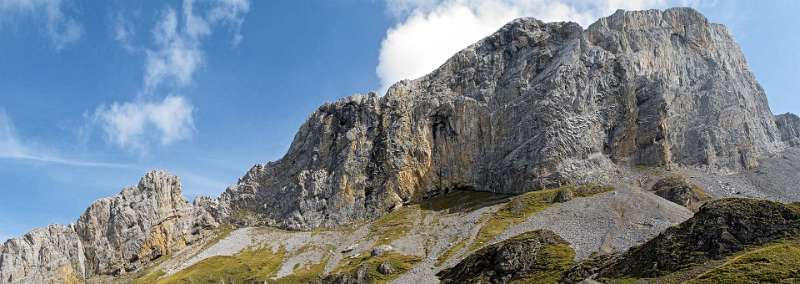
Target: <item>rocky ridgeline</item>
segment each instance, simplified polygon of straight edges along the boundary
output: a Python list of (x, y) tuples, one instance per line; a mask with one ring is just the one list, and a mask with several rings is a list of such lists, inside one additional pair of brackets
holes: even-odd
[(784, 148), (798, 134), (785, 127), (778, 129), (764, 92), (749, 69), (737, 44), (723, 25), (713, 24), (693, 9), (677, 8), (664, 11), (619, 11), (584, 29), (572, 22), (546, 23), (530, 18), (516, 19), (490, 36), (456, 54), (437, 70), (417, 80), (397, 82), (383, 98), (373, 94), (352, 96), (320, 107), (301, 127), (284, 159), (255, 167), (221, 196), (220, 210), (229, 214), (246, 212), (257, 223), (296, 229), (338, 225), (382, 214), (405, 203), (451, 189), (468, 188), (504, 193), (524, 192), (567, 182), (611, 180), (617, 166), (639, 165), (667, 167), (697, 166), (721, 173), (732, 173), (756, 167), (759, 159)]
[(663, 11), (619, 11), (585, 28), (570, 22), (546, 23), (530, 18), (516, 19), (493, 34), (457, 53), (438, 69), (421, 78), (394, 84), (383, 97), (374, 94), (356, 95), (319, 107), (301, 127), (283, 159), (254, 167), (216, 199), (199, 198), (191, 205), (182, 198), (178, 178), (162, 172), (149, 172), (136, 187), (124, 189), (119, 195), (95, 201), (74, 225), (37, 229), (0, 247), (0, 282), (66, 282), (102, 275), (116, 275), (135, 271), (149, 262), (192, 243), (223, 221), (241, 226), (268, 225), (291, 229), (330, 227), (376, 217), (408, 203), (454, 189), (471, 189), (501, 193), (518, 193), (569, 183), (614, 182), (620, 169), (637, 165), (664, 167), (696, 166), (718, 173), (733, 173), (758, 167), (759, 160), (800, 142), (800, 119), (790, 114), (773, 117), (764, 93), (750, 71), (739, 48), (724, 26), (712, 23), (691, 8), (676, 8)]
[(57, 283), (81, 281), (95, 275), (118, 275), (137, 270), (154, 259), (177, 250), (202, 237), (203, 228), (212, 226), (205, 217), (209, 214), (206, 210), (204, 199), (198, 199), (193, 206), (182, 197), (180, 179), (164, 172), (152, 171), (143, 176), (136, 187), (126, 188), (116, 195), (95, 201), (75, 223), (68, 226), (56, 225), (34, 230), (19, 238), (9, 240), (0, 247), (0, 283)]

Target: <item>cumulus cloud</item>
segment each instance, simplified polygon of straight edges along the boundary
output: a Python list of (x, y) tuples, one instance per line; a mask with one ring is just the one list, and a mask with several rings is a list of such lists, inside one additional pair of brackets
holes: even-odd
[(47, 150), (33, 143), (27, 143), (22, 141), (17, 134), (12, 120), (9, 117), (4, 109), (0, 108), (0, 159), (30, 160), (40, 162), (60, 164), (72, 166), (99, 167), (126, 167), (126, 165), (110, 163), (96, 162), (65, 158), (58, 154)]
[(65, 14), (65, 6), (64, 1), (60, 0), (0, 0), (0, 18), (12, 18), (17, 15), (23, 15), (32, 16), (44, 22), (43, 31), (57, 50), (61, 50), (66, 46), (77, 41), (82, 36), (84, 31), (83, 26), (74, 19)]
[[(673, 3), (666, 0), (486, 0), (387, 0), (388, 11), (398, 20), (397, 24), (388, 30), (382, 42), (376, 72), (381, 81), (383, 91), (396, 82), (405, 79), (414, 79), (431, 72), (458, 51), (499, 29), (502, 25), (516, 18), (525, 16), (532, 17), (545, 21), (574, 21), (585, 27), (600, 17), (608, 15), (618, 9), (635, 10), (654, 8), (663, 8)], [(676, 4), (688, 4), (688, 0), (684, 0)]]
[(107, 140), (123, 148), (140, 151), (146, 150), (146, 146), (153, 140), (165, 145), (191, 137), (194, 130), (193, 113), (195, 108), (182, 96), (168, 96), (161, 101), (151, 102), (144, 101), (116, 103), (99, 107), (94, 116), (94, 120), (99, 123), (106, 134)]

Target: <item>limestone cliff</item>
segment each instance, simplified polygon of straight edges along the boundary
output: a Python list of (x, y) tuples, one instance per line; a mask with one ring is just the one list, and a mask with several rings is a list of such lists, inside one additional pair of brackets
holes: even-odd
[(198, 229), (192, 227), (202, 227), (204, 218), (196, 217), (206, 215), (203, 206), (194, 207), (183, 199), (179, 177), (154, 170), (142, 177), (137, 186), (126, 188), (119, 194), (95, 201), (73, 225), (66, 226), (56, 225), (34, 230), (22, 237), (9, 240), (0, 247), (0, 283), (56, 283), (81, 281), (95, 275), (118, 275), (136, 270), (154, 259), (181, 248), (200, 236)]
[(786, 143), (791, 146), (800, 146), (800, 117), (794, 114), (790, 113), (783, 114), (775, 116), (777, 126), (780, 132), (782, 140)]
[(357, 95), (319, 107), (299, 130), (286, 156), (278, 161), (254, 167), (220, 197), (220, 216), (256, 216), (256, 222), (296, 229), (335, 225), (379, 215), (412, 200), (457, 188), (509, 193), (528, 191), (572, 181), (610, 178), (616, 165), (681, 166), (702, 166), (718, 172), (734, 172), (755, 167), (760, 156), (785, 148), (763, 91), (750, 71), (737, 44), (724, 26), (712, 23), (691, 8), (676, 8), (663, 11), (619, 11), (584, 29), (572, 22), (546, 23), (530, 18), (516, 19), (488, 37), (459, 52), (428, 76), (395, 84), (382, 98), (375, 94)]

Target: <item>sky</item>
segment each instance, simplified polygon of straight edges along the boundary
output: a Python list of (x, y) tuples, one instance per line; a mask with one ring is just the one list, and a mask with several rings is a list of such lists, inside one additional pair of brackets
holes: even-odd
[(531, 16), (547, 21), (573, 21), (585, 26), (617, 9), (641, 9), (693, 6), (713, 21), (727, 25), (741, 46), (752, 70), (766, 91), (773, 113), (800, 112), (800, 102), (794, 82), (800, 75), (800, 37), (796, 35), (800, 22), (793, 12), (800, 9), (800, 1), (792, 1), (612, 0), (314, 0), (303, 1), (285, 0), (256, 1), (242, 0), (101, 1), (77, 0), (0, 0), (0, 221), (0, 241), (52, 223), (72, 224), (93, 200), (119, 192), (123, 187), (135, 185), (146, 170), (161, 169), (181, 176), (185, 196), (190, 200), (200, 195), (217, 196), (255, 164), (279, 159), (286, 151), (297, 129), (319, 105), (354, 93), (383, 92), (395, 81), (419, 77), (435, 69), (454, 53), (494, 31), (513, 18)]

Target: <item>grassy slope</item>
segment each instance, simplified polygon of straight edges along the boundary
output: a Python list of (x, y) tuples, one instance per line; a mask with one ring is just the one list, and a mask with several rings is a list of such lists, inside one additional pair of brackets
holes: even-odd
[(478, 233), (474, 241), (470, 246), (470, 250), (474, 250), (488, 244), (507, 229), (515, 224), (521, 223), (531, 216), (543, 210), (556, 203), (555, 199), (559, 192), (564, 191), (571, 191), (575, 197), (585, 197), (613, 190), (613, 188), (604, 186), (590, 185), (575, 186), (569, 185), (558, 188), (529, 192), (521, 195), (514, 198), (493, 214), (489, 215), (485, 223)]
[[(764, 245), (750, 247), (740, 252), (720, 260), (712, 260), (657, 278), (640, 279), (636, 278), (602, 279), (603, 283), (685, 283), (689, 284), (722, 283), (800, 283), (800, 236), (793, 236), (777, 240)], [(791, 210), (800, 213), (800, 203), (786, 204)]]

